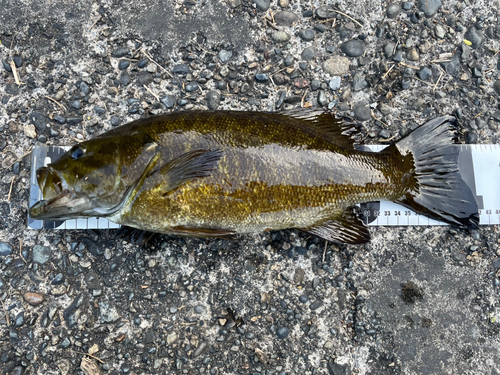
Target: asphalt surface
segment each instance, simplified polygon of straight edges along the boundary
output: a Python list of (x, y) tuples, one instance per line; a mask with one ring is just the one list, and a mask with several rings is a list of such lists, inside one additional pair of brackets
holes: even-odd
[(500, 374), (499, 227), (489, 225), (469, 232), (448, 227), (371, 228), (372, 242), (363, 246), (336, 245), (294, 230), (243, 236), (231, 241), (157, 236), (144, 246), (118, 236), (114, 230), (32, 230), (27, 228), (30, 148), (39, 142), (49, 145), (70, 145), (140, 117), (169, 111), (212, 108), (262, 111), (321, 106), (358, 119), (369, 144), (396, 139), (434, 116), (457, 115), (459, 140), (468, 143), (498, 143), (500, 114), (499, 50), (500, 44), (499, 3), (476, 1), (423, 1), (388, 4), (380, 1), (338, 1), (335, 6), (314, 1), (185, 1), (83, 2), (41, 1), (19, 2), (1, 1), (0, 6), (0, 58), (4, 62), (0, 79), (0, 259), (0, 371), (9, 374), (373, 374)]

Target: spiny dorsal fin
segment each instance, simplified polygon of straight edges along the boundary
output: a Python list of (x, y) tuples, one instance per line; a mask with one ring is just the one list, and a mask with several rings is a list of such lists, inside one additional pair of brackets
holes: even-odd
[(296, 108), (278, 113), (297, 119), (302, 120), (305, 125), (315, 129), (321, 133), (324, 139), (340, 147), (347, 148), (353, 148), (355, 144), (359, 143), (361, 139), (361, 135), (358, 128), (358, 124), (354, 120), (347, 118), (342, 118), (336, 117), (333, 113), (318, 109), (312, 110), (301, 108)]
[(329, 241), (350, 244), (362, 244), (370, 241), (370, 234), (368, 229), (358, 217), (353, 208), (348, 208), (340, 217), (323, 223), (317, 226), (304, 229), (300, 229), (306, 232), (317, 236)]

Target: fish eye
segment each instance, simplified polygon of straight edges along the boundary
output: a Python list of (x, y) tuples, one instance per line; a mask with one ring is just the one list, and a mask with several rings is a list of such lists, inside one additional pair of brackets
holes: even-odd
[(81, 147), (76, 147), (71, 154), (71, 158), (73, 159), (77, 159), (84, 155), (85, 151), (86, 150)]

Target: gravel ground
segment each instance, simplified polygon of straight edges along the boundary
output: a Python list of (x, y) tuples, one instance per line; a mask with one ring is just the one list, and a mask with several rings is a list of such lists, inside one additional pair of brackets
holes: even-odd
[(81, 1), (74, 4), (58, 0), (27, 2), (0, 1), (0, 58), (3, 64), (0, 80), (0, 301), (0, 369), (7, 374), (335, 374), (500, 374), (499, 227), (491, 226), (468, 232), (445, 227), (372, 228), (373, 242), (364, 246), (334, 245), (292, 230), (239, 237), (234, 241), (158, 236), (144, 247), (118, 237), (113, 230), (91, 231), (27, 230), (27, 216), (30, 159), (27, 152), (38, 142), (57, 145), (73, 144), (140, 117), (174, 110), (207, 109), (277, 110), (304, 106), (323, 107), (356, 117), (364, 126), (369, 144), (396, 139), (427, 119), (454, 113), (458, 118), (463, 143), (499, 143), (500, 49), (499, 1), (422, 0), (394, 3), (339, 0), (334, 5), (313, 0), (142, 1)]

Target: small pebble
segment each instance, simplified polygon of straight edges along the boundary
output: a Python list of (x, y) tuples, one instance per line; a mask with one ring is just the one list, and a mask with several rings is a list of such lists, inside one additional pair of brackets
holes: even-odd
[(301, 59), (305, 61), (310, 61), (314, 59), (317, 53), (317, 52), (316, 48), (311, 46), (304, 49), (301, 54)]
[(176, 102), (176, 97), (172, 95), (166, 95), (160, 98), (160, 102), (165, 105), (165, 107), (169, 109), (174, 107)]
[(225, 50), (221, 50), (218, 55), (218, 56), (221, 61), (221, 62), (226, 63), (230, 60), (232, 56), (232, 52), (230, 51)]
[(465, 39), (471, 42), (471, 47), (474, 49), (478, 49), (482, 42), (484, 37), (482, 31), (478, 30), (475, 26), (471, 26), (466, 32), (464, 36)]
[(42, 294), (34, 292), (28, 292), (24, 294), (24, 298), (26, 302), (33, 306), (35, 306), (39, 305), (44, 302), (44, 297)]
[(112, 126), (119, 126), (121, 122), (120, 118), (117, 116), (113, 115), (112, 117), (111, 115), (110, 122)]
[(147, 66), (148, 64), (148, 60), (144, 59), (143, 59), (139, 61), (138, 60), (137, 67), (139, 68), (143, 68)]
[(281, 26), (291, 27), (299, 18), (296, 14), (290, 11), (286, 10), (278, 12), (274, 15), (274, 18), (276, 25)]
[(340, 88), (341, 84), (341, 77), (339, 76), (335, 76), (329, 81), (329, 85), (330, 89), (334, 90), (338, 90)]
[(126, 47), (120, 47), (116, 49), (111, 53), (111, 56), (115, 58), (119, 58), (124, 56), (128, 54), (129, 53), (129, 49)]
[(123, 70), (127, 69), (130, 65), (130, 61), (128, 60), (120, 60), (119, 65), (118, 63), (118, 68), (119, 70)]
[(350, 40), (343, 43), (342, 43), (341, 47), (341, 51), (345, 53), (347, 56), (352, 57), (358, 57), (364, 54), (365, 50), (365, 43), (358, 39), (354, 39), (356, 40)]
[(314, 38), (316, 34), (316, 32), (312, 29), (304, 29), (299, 31), (299, 37), (304, 41), (312, 41)]
[(419, 71), (417, 71), (417, 75), (419, 79), (424, 80), (425, 80), (432, 76), (432, 71), (429, 67), (423, 66), (425, 67), (421, 67)]
[(185, 87), (186, 92), (193, 92), (197, 90), (198, 90), (199, 87), (197, 83), (195, 82), (190, 82), (192, 83), (188, 83)]
[(267, 83), (269, 79), (267, 75), (268, 74), (262, 73), (257, 73), (256, 75), (255, 73), (255, 78), (256, 82), (261, 83)]
[(291, 36), (287, 33), (284, 31), (280, 31), (277, 31), (272, 34), (271, 37), (275, 42), (280, 43), (288, 42), (290, 40)]
[(174, 66), (172, 70), (172, 73), (181, 75), (185, 75), (189, 73), (189, 67), (185, 64), (178, 64)]
[(266, 11), (269, 9), (270, 5), (270, 0), (252, 0), (255, 4), (257, 8), (258, 9), (262, 11)]
[(439, 8), (441, 5), (441, 0), (418, 0), (418, 9), (423, 12), (427, 18), (433, 17), (437, 12)]
[(392, 3), (388, 5), (386, 11), (387, 17), (393, 19), (401, 12), (401, 6), (398, 4), (400, 3)]
[(289, 329), (285, 327), (281, 327), (276, 330), (276, 333), (279, 339), (284, 339), (288, 337), (290, 333)]
[(5, 243), (0, 243), (0, 256), (6, 256), (11, 254), (12, 252), (12, 248), (9, 244)]

